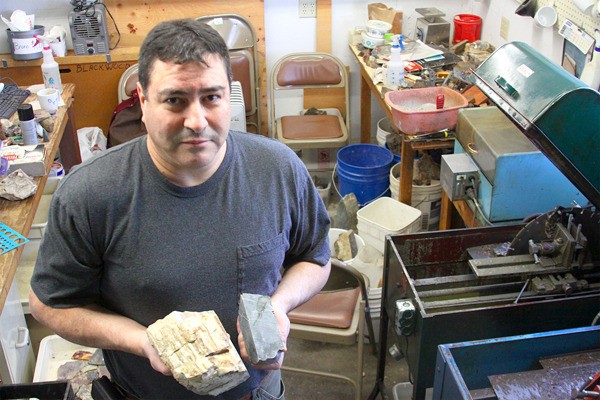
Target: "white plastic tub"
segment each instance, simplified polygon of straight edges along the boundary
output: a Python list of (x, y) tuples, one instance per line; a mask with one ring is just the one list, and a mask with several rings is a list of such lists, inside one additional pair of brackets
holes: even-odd
[(58, 368), (62, 365), (69, 361), (75, 361), (71, 359), (75, 352), (80, 350), (94, 353), (96, 349), (76, 344), (68, 341), (56, 335), (52, 335), (46, 337), (41, 340), (34, 373), (33, 382), (55, 381), (57, 378)]
[(397, 234), (419, 232), (421, 225), (421, 211), (415, 208), (388, 197), (380, 197), (359, 210), (357, 214), (358, 225), (357, 223), (358, 232), (366, 243), (374, 247), (382, 253), (384, 252), (385, 235), (390, 234)]

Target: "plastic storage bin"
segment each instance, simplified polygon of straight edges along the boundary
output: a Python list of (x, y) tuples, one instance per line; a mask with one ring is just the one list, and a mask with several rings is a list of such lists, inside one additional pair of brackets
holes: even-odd
[(43, 193), (40, 199), (40, 202), (36, 211), (28, 238), (31, 239), (41, 239), (44, 234), (48, 219), (48, 214), (51, 200), (54, 193), (63, 176), (58, 176), (56, 177), (48, 177)]
[(34, 373), (33, 382), (55, 381), (57, 379), (58, 369), (61, 365), (69, 361), (73, 361), (72, 357), (75, 352), (81, 350), (93, 353), (97, 350), (94, 348), (83, 346), (70, 342), (56, 335), (50, 335), (41, 340)]
[(384, 252), (385, 235), (390, 234), (413, 233), (419, 231), (421, 226), (421, 211), (415, 208), (388, 197), (382, 197), (361, 208), (357, 213), (357, 228), (360, 235), (366, 243), (374, 247), (382, 253)]
[[(402, 133), (411, 135), (424, 134), (440, 131), (445, 129), (452, 130), (456, 126), (458, 115), (458, 110), (467, 106), (468, 102), (466, 98), (457, 91), (444, 87), (428, 87), (416, 89), (391, 91), (385, 94), (385, 101), (391, 108), (393, 119), (396, 126)], [(436, 110), (436, 99), (439, 94), (444, 95), (444, 107)]]

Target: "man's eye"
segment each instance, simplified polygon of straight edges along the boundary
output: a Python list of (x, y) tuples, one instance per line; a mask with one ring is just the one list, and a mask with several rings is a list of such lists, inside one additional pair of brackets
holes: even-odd
[(178, 98), (174, 98), (168, 98), (164, 101), (167, 103), (171, 105), (176, 105), (181, 103), (181, 100)]
[(221, 96), (215, 94), (211, 94), (206, 96), (206, 101), (210, 102), (214, 102), (220, 100), (221, 98)]

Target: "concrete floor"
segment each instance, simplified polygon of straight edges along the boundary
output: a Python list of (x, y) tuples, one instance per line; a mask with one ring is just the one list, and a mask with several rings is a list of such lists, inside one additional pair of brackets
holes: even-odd
[[(356, 375), (357, 351), (357, 345), (351, 346), (315, 342), (292, 338), (288, 338), (288, 351), (285, 356), (284, 365), (297, 368), (317, 369), (333, 373), (340, 373), (352, 378)], [(353, 385), (340, 380), (288, 371), (283, 371), (282, 375), (286, 386), (286, 400), (327, 399), (337, 400), (354, 399)], [(408, 381), (407, 365), (404, 360), (396, 361), (387, 355), (384, 380), (386, 388), (385, 392), (390, 400), (396, 400), (392, 391), (395, 384)], [(363, 388), (361, 398), (366, 400), (375, 387), (377, 367), (377, 356), (372, 354), (370, 345), (365, 344), (365, 351)], [(381, 395), (377, 395), (376, 399), (382, 399)]]

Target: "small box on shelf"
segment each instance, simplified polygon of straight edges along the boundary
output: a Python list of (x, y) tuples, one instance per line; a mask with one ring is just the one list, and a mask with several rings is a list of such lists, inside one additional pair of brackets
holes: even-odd
[(45, 147), (42, 143), (34, 146), (28, 146), (14, 145), (3, 147), (0, 151), (0, 155), (8, 160), (9, 164), (8, 174), (20, 169), (28, 175), (31, 176), (41, 176), (45, 175)]

